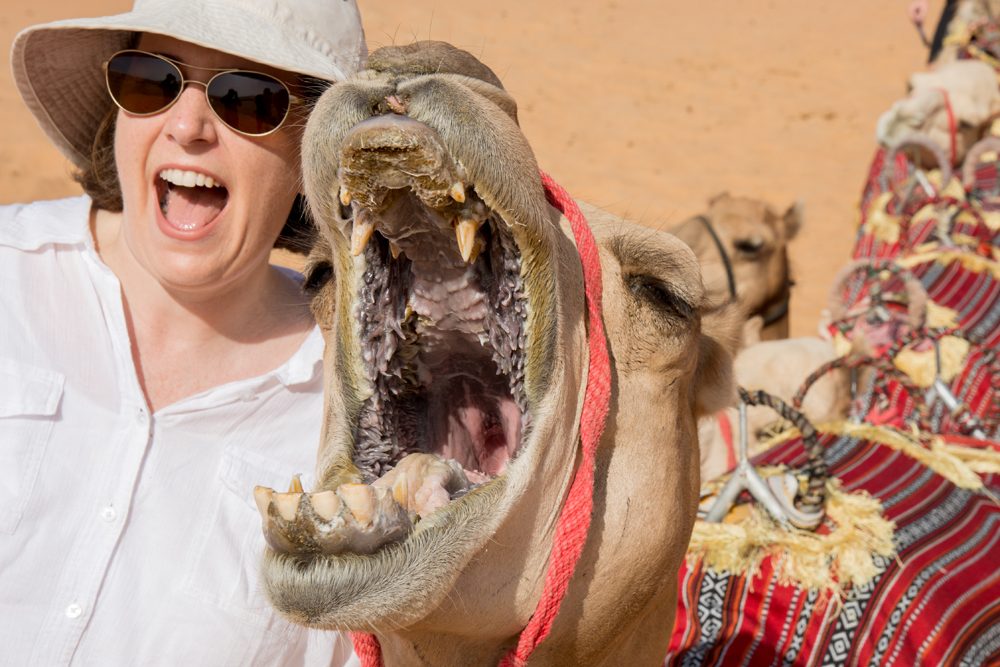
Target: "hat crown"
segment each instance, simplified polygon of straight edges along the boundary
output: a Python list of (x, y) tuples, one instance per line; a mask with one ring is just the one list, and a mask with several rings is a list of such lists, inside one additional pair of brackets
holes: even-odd
[[(354, 0), (135, 0), (132, 13), (150, 16), (163, 15), (181, 17), (191, 20), (207, 19), (203, 25), (213, 25), (219, 16), (243, 16), (250, 15), (263, 19), (275, 34), (281, 34), (287, 42), (294, 42), (298, 47), (317, 51), (324, 57), (336, 61), (342, 75), (351, 73), (361, 65), (359, 54), (364, 55), (364, 37), (357, 5)], [(218, 45), (219, 50), (232, 51), (230, 44), (223, 37)], [(177, 35), (181, 40), (186, 39), (186, 35)], [(279, 58), (275, 65), (282, 66)]]

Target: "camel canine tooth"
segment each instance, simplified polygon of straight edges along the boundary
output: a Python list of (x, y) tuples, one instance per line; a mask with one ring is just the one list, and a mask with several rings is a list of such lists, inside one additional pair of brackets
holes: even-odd
[(393, 259), (398, 259), (398, 258), (402, 251), (400, 247), (394, 242), (390, 242), (390, 252)]
[(354, 222), (351, 239), (351, 252), (352, 256), (358, 256), (363, 252), (369, 241), (375, 229), (375, 225), (360, 215), (358, 215)]
[(301, 483), (301, 474), (295, 474), (292, 479), (287, 493), (303, 493), (304, 489)]
[(449, 194), (453, 200), (459, 203), (463, 203), (466, 201), (465, 186), (461, 181), (455, 181), (450, 187)]
[(471, 259), (476, 243), (476, 235), (482, 223), (478, 221), (466, 219), (458, 221), (455, 226), (456, 238), (461, 255), (466, 264), (470, 263)]
[(339, 197), (340, 201), (343, 206), (348, 206), (351, 204), (352, 198), (351, 194), (345, 187), (341, 186), (339, 192)]
[(483, 240), (477, 237), (474, 246), (467, 263), (475, 263), (481, 251), (485, 248), (485, 244)]

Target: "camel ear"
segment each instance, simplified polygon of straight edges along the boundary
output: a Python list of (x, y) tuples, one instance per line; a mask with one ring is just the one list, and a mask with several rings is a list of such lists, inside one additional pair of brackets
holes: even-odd
[(708, 203), (709, 207), (710, 207), (720, 200), (731, 197), (728, 191), (724, 190), (712, 196), (708, 199)]
[(790, 240), (794, 238), (801, 228), (804, 218), (803, 213), (804, 205), (802, 201), (798, 200), (787, 209), (783, 215), (783, 220), (785, 228), (785, 239)]
[(733, 371), (733, 358), (739, 348), (742, 330), (746, 316), (739, 304), (728, 304), (710, 311), (702, 315), (702, 330), (699, 339), (698, 362), (695, 374), (695, 412), (698, 417), (712, 414), (723, 408), (736, 404), (736, 389)]
[(699, 339), (699, 357), (695, 375), (695, 414), (698, 418), (713, 414), (722, 409), (736, 404), (736, 387), (733, 372), (732, 355), (719, 341), (702, 333)]

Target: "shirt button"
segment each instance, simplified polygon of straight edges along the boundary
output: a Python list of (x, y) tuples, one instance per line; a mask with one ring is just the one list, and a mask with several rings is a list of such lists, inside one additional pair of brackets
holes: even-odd
[(145, 420), (146, 416), (146, 412), (144, 408), (139, 408), (136, 412), (136, 420), (141, 423)]
[(111, 506), (105, 506), (101, 511), (101, 516), (104, 520), (108, 522), (112, 522), (116, 519), (117, 515), (116, 510)]
[(66, 617), (71, 619), (75, 619), (81, 616), (83, 612), (83, 608), (78, 603), (72, 603), (66, 607), (65, 613)]

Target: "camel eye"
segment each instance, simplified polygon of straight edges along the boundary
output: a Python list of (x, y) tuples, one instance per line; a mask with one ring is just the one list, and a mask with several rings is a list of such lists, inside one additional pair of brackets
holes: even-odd
[(669, 316), (687, 320), (693, 317), (695, 310), (692, 305), (673, 291), (668, 285), (656, 278), (646, 275), (631, 275), (626, 277), (626, 284), (633, 295), (652, 306), (659, 311)]
[(743, 254), (752, 256), (760, 253), (764, 246), (764, 240), (760, 237), (749, 237), (751, 238), (738, 239), (734, 241), (734, 246), (737, 251)]
[(307, 268), (303, 285), (304, 290), (308, 293), (315, 293), (333, 278), (333, 274), (332, 263), (323, 261)]

